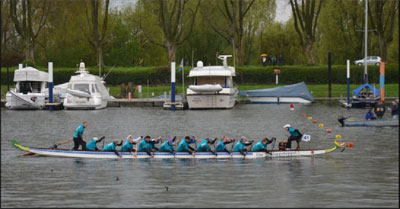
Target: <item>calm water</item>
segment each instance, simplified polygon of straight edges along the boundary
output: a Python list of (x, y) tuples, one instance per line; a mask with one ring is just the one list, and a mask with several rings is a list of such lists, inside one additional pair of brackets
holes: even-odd
[[(1, 207), (275, 207), (399, 207), (399, 129), (395, 128), (340, 127), (336, 119), (341, 115), (359, 118), (364, 116), (366, 110), (347, 110), (335, 104), (296, 105), (296, 111), (289, 111), (289, 105), (239, 105), (229, 110), (177, 111), (173, 112), (156, 108), (112, 108), (96, 111), (12, 111), (1, 108)], [(275, 137), (279, 140), (287, 138), (287, 132), (281, 127), (287, 123), (312, 136), (310, 142), (301, 144), (301, 148), (332, 148), (336, 133), (341, 135), (345, 141), (354, 143), (354, 148), (347, 148), (343, 153), (339, 150), (329, 154), (310, 157), (244, 160), (238, 159), (223, 160), (145, 159), (140, 160), (134, 159), (107, 160), (101, 159), (78, 159), (43, 157), (20, 157), (24, 153), (12, 147), (11, 142), (14, 139), (26, 146), (47, 147), (72, 137), (74, 130), (82, 121), (88, 121), (89, 125), (84, 134), (84, 138), (106, 136), (106, 143), (114, 139), (123, 139), (130, 134), (134, 136), (149, 135), (153, 137), (162, 136), (179, 136), (192, 135), (200, 137), (220, 137), (224, 135), (239, 139), (242, 135), (257, 141), (264, 137)], [(302, 116), (305, 113), (318, 121), (317, 125)], [(318, 128), (318, 123), (324, 123), (325, 129)], [(331, 135), (325, 132), (326, 127), (332, 129)], [(67, 144), (60, 147), (72, 148), (72, 144)]]

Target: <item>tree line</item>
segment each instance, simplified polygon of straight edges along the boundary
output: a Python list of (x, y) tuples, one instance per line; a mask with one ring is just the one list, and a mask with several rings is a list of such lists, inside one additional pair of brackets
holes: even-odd
[[(326, 64), (328, 51), (333, 53), (333, 64), (344, 64), (347, 59), (351, 60), (362, 59), (364, 52), (364, 10), (365, 0), (287, 0), (286, 6), (291, 8), (292, 14), (289, 20), (283, 23), (274, 21), (277, 7), (275, 0), (140, 0), (121, 8), (111, 7), (113, 0), (1, 0), (1, 56), (2, 66), (14, 66), (22, 62), (37, 65), (45, 66), (48, 61), (53, 61), (56, 66), (73, 67), (82, 60), (89, 66), (97, 66), (102, 69), (106, 66), (166, 66), (171, 60), (179, 63), (183, 59), (186, 67), (201, 60), (207, 65), (216, 65), (218, 54), (233, 54), (234, 58), (230, 61), (230, 65), (260, 65), (260, 54), (277, 57), (282, 54), (284, 64)], [(391, 63), (398, 62), (399, 22), (398, 24), (399, 0), (368, 0), (368, 55), (381, 56), (383, 61)]]

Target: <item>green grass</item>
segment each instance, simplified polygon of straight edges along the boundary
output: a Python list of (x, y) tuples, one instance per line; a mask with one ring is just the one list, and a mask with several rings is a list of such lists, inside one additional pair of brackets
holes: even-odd
[[(168, 95), (170, 90), (170, 86), (142, 86), (142, 92), (140, 95), (135, 89), (134, 96), (136, 98), (140, 98), (153, 97), (152, 94), (153, 92), (155, 96), (163, 95), (165, 91)], [(324, 98), (328, 97), (328, 84), (308, 84), (307, 87), (311, 93), (313, 97), (318, 98)], [(332, 97), (347, 97), (347, 84), (332, 84)], [(399, 84), (385, 84), (385, 97), (399, 97)], [(239, 91), (248, 90), (268, 88), (271, 88), (284, 85), (239, 85)], [(107, 86), (110, 91), (110, 95), (120, 99), (120, 86)], [(1, 98), (5, 98), (5, 94), (7, 91), (7, 85), (1, 85)], [(360, 86), (360, 84), (351, 84), (350, 87), (350, 94), (352, 94), (352, 91)], [(182, 86), (178, 84), (176, 88), (178, 96), (182, 94)], [(379, 89), (379, 84), (374, 87)], [(12, 85), (10, 88), (14, 88)]]

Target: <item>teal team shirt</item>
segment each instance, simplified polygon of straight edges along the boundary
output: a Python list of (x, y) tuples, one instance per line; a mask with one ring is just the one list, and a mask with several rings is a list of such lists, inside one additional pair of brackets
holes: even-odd
[(168, 141), (166, 141), (160, 146), (159, 151), (160, 152), (173, 152), (174, 150), (173, 146), (168, 143)]
[(126, 152), (132, 149), (133, 149), (133, 144), (129, 143), (129, 139), (127, 138), (125, 142), (121, 148), (120, 152), (121, 151), (122, 152)]
[(138, 148), (138, 152), (144, 152), (146, 148), (147, 149), (150, 151), (154, 148), (154, 145), (150, 142), (145, 142), (147, 141), (143, 139), (139, 144)]
[(116, 151), (116, 147), (114, 143), (112, 142), (104, 146), (103, 151)]
[(238, 143), (237, 141), (237, 143), (234, 147), (232, 151), (234, 152), (238, 152), (245, 149), (245, 145), (239, 141)]
[(208, 144), (207, 141), (208, 140), (204, 140), (197, 146), (196, 151), (197, 152), (207, 152), (211, 150), (211, 149)]
[(92, 151), (94, 151), (97, 146), (96, 145), (96, 141), (97, 140), (93, 139), (86, 145), (86, 149)]
[(179, 144), (177, 150), (177, 152), (185, 152), (189, 151), (188, 144), (185, 139), (182, 139)]
[(299, 133), (295, 130), (297, 129), (291, 128), (289, 128), (290, 137), (291, 136), (299, 136)]
[(215, 149), (215, 152), (220, 152), (225, 151), (226, 147), (224, 143), (221, 141), (219, 141), (219, 142)]
[(78, 127), (75, 131), (74, 135), (73, 136), (74, 138), (78, 138), (79, 136), (79, 132), (82, 137), (85, 129), (83, 125), (81, 125), (79, 126)]
[(265, 151), (267, 149), (267, 145), (264, 145), (261, 141), (257, 143), (256, 143), (253, 148), (252, 151), (254, 152), (261, 151)]

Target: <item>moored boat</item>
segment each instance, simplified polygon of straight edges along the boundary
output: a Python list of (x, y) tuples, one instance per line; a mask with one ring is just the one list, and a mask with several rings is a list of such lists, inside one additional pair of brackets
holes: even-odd
[(371, 120), (358, 121), (347, 119), (339, 118), (338, 120), (341, 124), (342, 126), (355, 127), (388, 127), (393, 126), (391, 127), (399, 126), (399, 120), (392, 119), (386, 120), (379, 120), (381, 119)]
[(217, 57), (223, 61), (223, 66), (203, 66), (203, 64), (200, 60), (197, 64), (197, 67), (193, 68), (189, 73), (189, 77), (193, 78), (194, 82), (193, 85), (189, 85), (187, 89), (186, 96), (188, 103), (189, 109), (224, 109), (233, 108), (235, 104), (238, 91), (237, 86), (233, 83), (233, 78), (235, 75), (235, 68), (231, 66), (228, 66), (227, 59), (229, 57), (233, 57), (230, 55), (221, 55)]
[[(190, 159), (196, 158), (199, 159), (218, 159), (241, 158), (250, 159), (272, 157), (287, 157), (310, 156), (329, 153), (344, 145), (334, 141), (334, 147), (326, 149), (315, 149), (295, 151), (296, 150), (285, 151), (275, 150), (271, 150), (269, 154), (265, 152), (247, 152), (246, 156), (244, 156), (239, 152), (233, 152), (232, 155), (225, 152), (216, 152), (216, 155), (209, 152), (197, 152), (194, 156), (186, 152), (177, 152), (173, 154), (166, 152), (154, 152), (154, 158), (165, 159), (171, 158)], [(86, 158), (118, 159), (119, 158), (152, 158), (145, 152), (119, 152), (120, 156), (117, 156), (114, 152), (96, 151), (76, 151), (64, 149), (44, 148), (31, 148), (24, 146), (20, 144), (14, 140), (12, 143), (14, 147), (23, 151), (42, 156), (59, 157)]]

